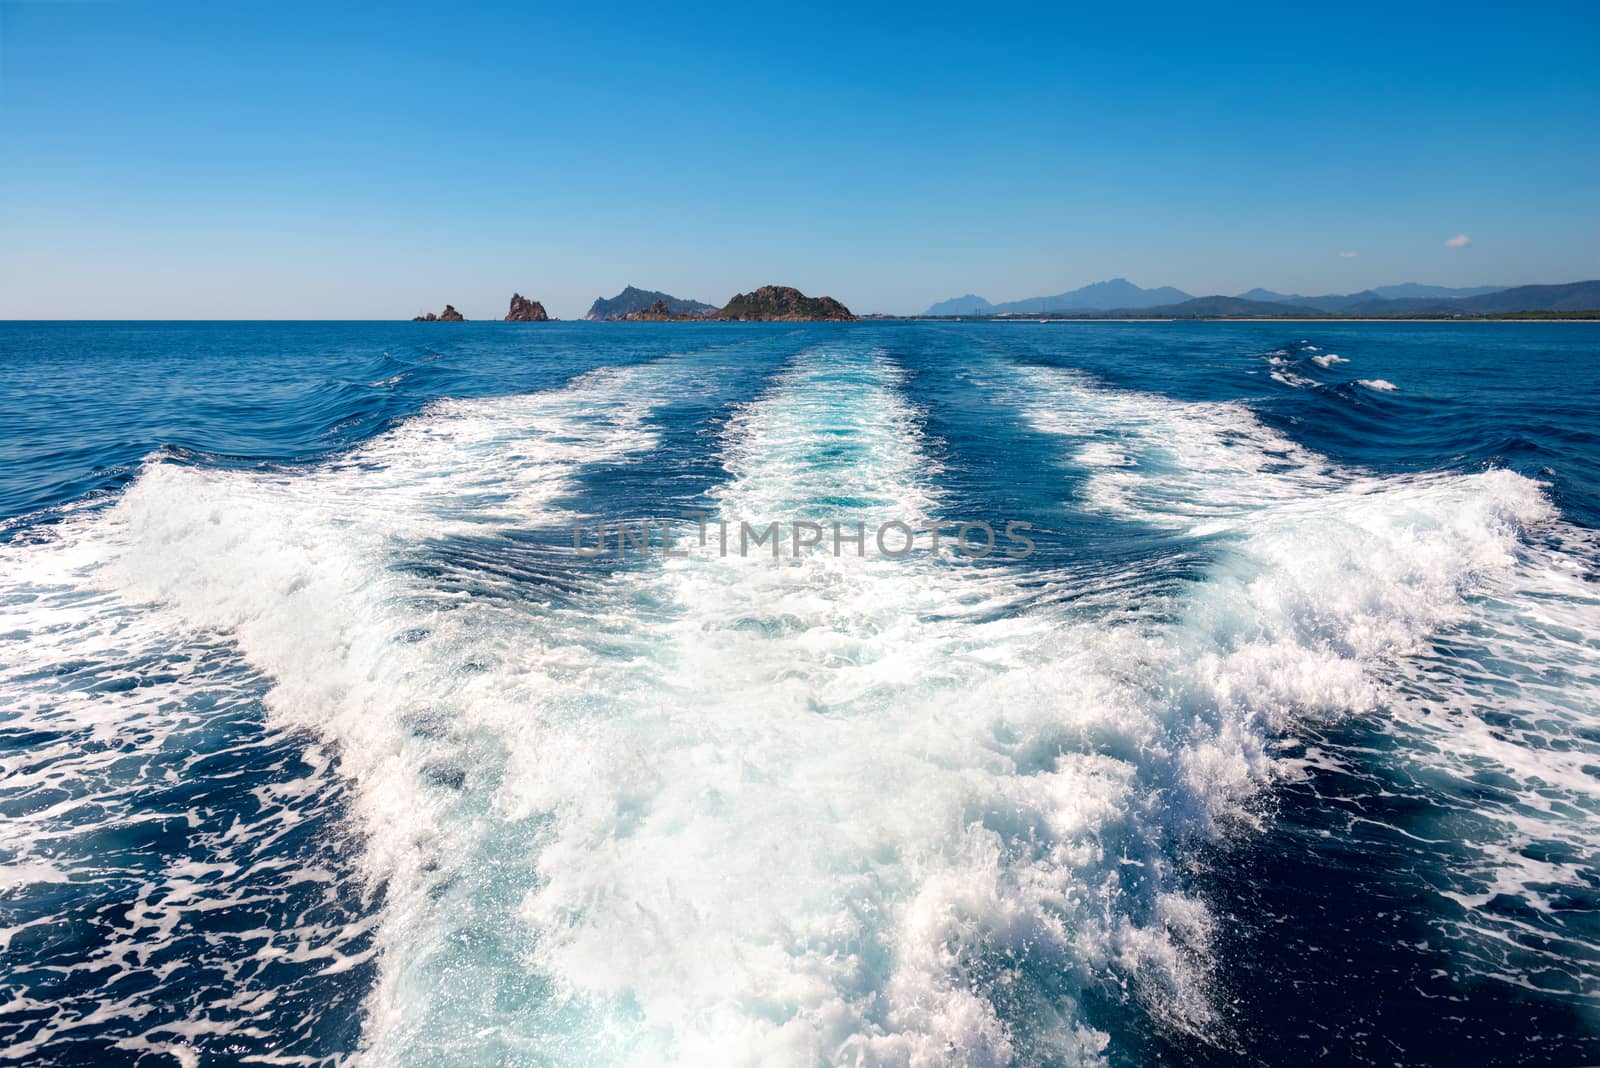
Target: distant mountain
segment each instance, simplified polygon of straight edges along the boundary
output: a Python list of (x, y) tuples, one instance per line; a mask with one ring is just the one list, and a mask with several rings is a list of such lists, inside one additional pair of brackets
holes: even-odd
[(748, 293), (736, 294), (722, 310), (716, 312), (714, 318), (747, 321), (791, 321), (852, 320), (856, 318), (845, 305), (830, 297), (808, 297), (793, 287), (768, 285)]
[(1238, 299), (1276, 303), (1298, 303), (1309, 298), (1296, 294), (1283, 294), (1261, 288), (1254, 288), (1244, 293), (1238, 294)]
[(1384, 299), (1371, 290), (1343, 295), (1307, 296), (1293, 302), (1298, 305), (1311, 308), (1328, 314), (1349, 313), (1360, 307), (1370, 305), (1375, 302), (1383, 303)]
[(1172, 287), (1144, 289), (1123, 278), (1115, 278), (1059, 294), (992, 305), (982, 298), (971, 295), (937, 303), (927, 311), (926, 315), (975, 315), (1040, 314), (1083, 311), (1105, 311), (1115, 309), (1136, 309), (1179, 302), (1189, 299), (1191, 295)]
[(1092, 317), (1122, 316), (1168, 318), (1347, 316), (1365, 318), (1424, 316), (1474, 316), (1519, 313), (1569, 313), (1600, 310), (1600, 280), (1554, 285), (1454, 288), (1411, 283), (1382, 286), (1356, 293), (1308, 296), (1255, 288), (1232, 298), (1218, 295), (1193, 298), (1171, 287), (1145, 290), (1120, 278), (1054, 296), (994, 305), (974, 294), (941, 302), (928, 309), (927, 315), (1082, 315)]
[(1455, 302), (1465, 311), (1472, 314), (1496, 314), (1527, 311), (1570, 312), (1600, 309), (1600, 280), (1589, 280), (1559, 285), (1530, 285), (1501, 290)]
[(1383, 297), (1374, 289), (1348, 294), (1334, 294), (1317, 296), (1273, 294), (1265, 290), (1254, 290), (1240, 296), (1247, 298), (1256, 293), (1256, 299), (1275, 303), (1290, 304), (1303, 308), (1309, 308), (1324, 314), (1383, 314), (1364, 310), (1394, 303), (1435, 306), (1445, 303), (1438, 298), (1427, 299), (1389, 300)]
[(718, 310), (715, 306), (697, 301), (679, 298), (657, 291), (645, 291), (630, 285), (613, 298), (599, 298), (594, 301), (586, 316), (588, 320), (620, 319), (631, 313), (646, 311), (658, 302), (664, 303), (673, 315), (710, 315)]
[[(1346, 316), (1368, 318), (1423, 316), (1437, 317), (1494, 315), (1520, 313), (1549, 313), (1600, 312), (1600, 279), (1559, 285), (1533, 285), (1493, 291), (1474, 296), (1449, 299), (1431, 298), (1384, 299), (1372, 291), (1340, 297), (1300, 298), (1298, 303), (1222, 296), (1201, 297), (1170, 305), (1122, 309), (1093, 314), (1097, 317), (1129, 316), (1159, 318), (1278, 317), (1282, 318)], [(1270, 293), (1262, 289), (1252, 293)]]
[(1282, 294), (1259, 287), (1238, 295), (1240, 299), (1299, 305), (1328, 313), (1355, 314), (1384, 313), (1364, 311), (1376, 307), (1375, 302), (1392, 301), (1427, 302), (1430, 308), (1442, 301), (1453, 301), (1502, 291), (1506, 287), (1480, 287), (1454, 288), (1411, 283), (1402, 284), (1382, 286), (1352, 294), (1311, 296), (1296, 294)]
[(1050, 312), (1086, 310), (1137, 309), (1179, 302), (1189, 299), (1191, 295), (1172, 287), (1144, 289), (1123, 278), (1117, 278), (1092, 284), (1066, 293), (997, 305), (994, 314), (1036, 314)]
[[(1406, 290), (1410, 287), (1383, 287), (1341, 297), (1302, 298), (1298, 304), (1328, 314), (1365, 317), (1484, 315), (1518, 312), (1567, 312), (1600, 309), (1600, 282), (1589, 281), (1557, 285), (1535, 285), (1474, 291), (1476, 295), (1447, 298), (1434, 297), (1386, 298), (1380, 295), (1385, 290)], [(1419, 286), (1423, 290), (1442, 288)]]
[(1114, 315), (1124, 312), (1132, 312), (1141, 317), (1182, 318), (1255, 317), (1290, 317), (1300, 315), (1316, 316), (1316, 309), (1273, 301), (1254, 300), (1217, 295), (1190, 299), (1174, 304), (1135, 309), (1119, 309), (1108, 314)]
[(1383, 299), (1456, 299), (1472, 297), (1503, 291), (1507, 286), (1486, 286), (1455, 288), (1428, 285), (1411, 282), (1401, 284), (1374, 287), (1370, 292)]
[(1421, 298), (1386, 300), (1372, 295), (1370, 291), (1343, 298), (1324, 298), (1308, 301), (1309, 305), (1326, 314), (1359, 317), (1375, 317), (1421, 315), (1447, 315), (1466, 314), (1459, 300)]
[(993, 307), (986, 299), (972, 294), (941, 301), (931, 306), (924, 315), (932, 316), (988, 315), (992, 313)]

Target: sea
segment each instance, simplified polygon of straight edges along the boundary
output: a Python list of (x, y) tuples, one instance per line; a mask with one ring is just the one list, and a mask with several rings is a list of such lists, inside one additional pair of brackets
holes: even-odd
[(34, 1065), (1574, 1065), (1600, 1063), (1600, 331), (1588, 323), (497, 323), (6, 322), (0, 335), (0, 1062)]

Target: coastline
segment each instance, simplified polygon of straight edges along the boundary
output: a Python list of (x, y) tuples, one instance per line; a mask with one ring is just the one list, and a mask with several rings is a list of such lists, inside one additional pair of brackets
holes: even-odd
[(1320, 323), (1386, 323), (1390, 324), (1435, 323), (1600, 323), (1600, 315), (1588, 317), (1550, 317), (1530, 315), (1525, 316), (1467, 317), (1281, 317), (1271, 316), (1249, 317), (1237, 316), (1197, 317), (1030, 317), (1002, 318), (964, 317), (960, 318), (896, 317), (873, 317), (870, 321), (908, 321), (930, 323), (1009, 323), (1041, 325), (1067, 323), (1082, 324), (1105, 323), (1198, 323), (1202, 322), (1241, 323), (1247, 322)]
[(870, 320), (879, 322), (970, 323), (1061, 324), (1131, 323), (1357, 323), (1402, 324), (1436, 323), (1447, 324), (1488, 323), (1600, 323), (1600, 316), (1582, 318), (1529, 316), (1525, 317), (1449, 317), (1427, 318), (1363, 317), (1255, 317), (1113, 318), (1107, 317), (1085, 318), (932, 318), (910, 317), (906, 318), (882, 317)]

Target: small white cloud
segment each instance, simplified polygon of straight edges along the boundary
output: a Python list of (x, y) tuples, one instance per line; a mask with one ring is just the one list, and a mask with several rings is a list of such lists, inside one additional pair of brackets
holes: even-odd
[(1342, 258), (1353, 258), (1357, 257), (1359, 253), (1354, 250), (1342, 250), (1337, 254)]
[(1447, 248), (1464, 248), (1470, 246), (1471, 241), (1467, 234), (1459, 234), (1450, 238), (1444, 243)]

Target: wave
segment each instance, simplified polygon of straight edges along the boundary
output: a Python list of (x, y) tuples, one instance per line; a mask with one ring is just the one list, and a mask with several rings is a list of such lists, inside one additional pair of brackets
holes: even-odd
[(1325, 383), (1313, 376), (1342, 364), (1350, 363), (1349, 359), (1336, 353), (1321, 353), (1318, 347), (1302, 341), (1269, 351), (1261, 357), (1273, 370), (1268, 373), (1272, 379), (1293, 388), (1320, 387)]
[(1270, 377), (1281, 384), (1295, 388), (1302, 388), (1308, 386), (1315, 387), (1321, 384), (1314, 380), (1288, 371), (1277, 370), (1270, 373)]

